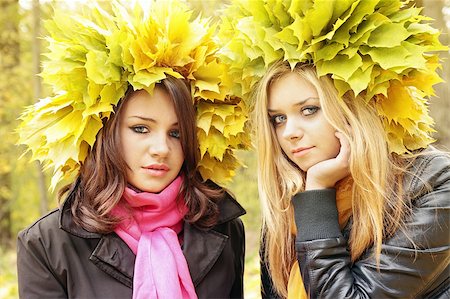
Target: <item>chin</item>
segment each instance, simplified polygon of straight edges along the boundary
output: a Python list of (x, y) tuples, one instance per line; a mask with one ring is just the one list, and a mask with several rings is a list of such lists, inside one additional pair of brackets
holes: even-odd
[(159, 186), (155, 186), (150, 184), (144, 184), (137, 187), (136, 188), (142, 192), (154, 193), (158, 193), (162, 191), (164, 188)]
[(306, 173), (309, 169), (321, 161), (317, 161), (319, 162), (307, 163), (308, 164), (304, 163), (296, 163), (297, 167), (302, 171)]
[(310, 166), (306, 167), (297, 165), (301, 171), (305, 172), (305, 173), (309, 170)]
[(164, 190), (165, 187), (155, 186), (157, 187), (147, 188), (149, 190), (146, 192), (153, 193), (159, 193), (163, 190)]

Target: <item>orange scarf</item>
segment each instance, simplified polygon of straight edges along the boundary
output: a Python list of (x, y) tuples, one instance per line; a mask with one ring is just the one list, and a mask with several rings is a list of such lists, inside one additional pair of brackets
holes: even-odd
[[(352, 214), (352, 189), (353, 181), (351, 177), (347, 177), (337, 183), (336, 188), (336, 202), (338, 213), (338, 219), (341, 230), (347, 224), (348, 220)], [(299, 268), (298, 261), (296, 260), (293, 265), (291, 269), (288, 284), (288, 299), (307, 299), (308, 297), (307, 293), (304, 287), (303, 281), (301, 276)], [(296, 228), (295, 226), (292, 228), (293, 234), (296, 234)]]

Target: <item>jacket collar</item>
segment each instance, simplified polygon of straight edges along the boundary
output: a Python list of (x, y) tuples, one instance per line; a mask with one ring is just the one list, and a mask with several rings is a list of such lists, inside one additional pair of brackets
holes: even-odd
[(89, 238), (87, 239), (96, 238), (101, 238), (102, 236), (101, 234), (90, 232), (86, 230), (74, 222), (73, 215), (72, 216), (71, 208), (73, 200), (73, 194), (70, 194), (60, 208), (59, 223), (59, 227), (65, 231), (73, 235), (83, 238)]
[(218, 202), (218, 207), (220, 212), (219, 215), (218, 221), (216, 225), (220, 225), (221, 224), (235, 219), (245, 214), (246, 212), (244, 208), (227, 192), (225, 192), (224, 195), (223, 199)]
[[(220, 212), (218, 222), (212, 229), (206, 230), (201, 230), (194, 226), (187, 223), (184, 224), (184, 235), (183, 252), (187, 261), (194, 286), (197, 286), (216, 262), (227, 242), (229, 236), (215, 230), (216, 227), (245, 214), (245, 211), (239, 203), (229, 194), (225, 192), (223, 199), (219, 201), (218, 206)], [(61, 210), (59, 222), (60, 228), (69, 233), (76, 236), (87, 239), (99, 238), (100, 240), (90, 256), (90, 260), (101, 269), (121, 282), (131, 288), (132, 286), (135, 256), (125, 243), (114, 233), (104, 235), (87, 231), (75, 223), (71, 211), (71, 206), (73, 199), (73, 193), (71, 193), (66, 200), (60, 209)]]

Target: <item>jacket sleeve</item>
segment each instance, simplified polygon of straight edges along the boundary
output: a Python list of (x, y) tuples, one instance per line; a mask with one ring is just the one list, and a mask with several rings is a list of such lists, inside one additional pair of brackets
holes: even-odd
[(17, 265), (18, 277), (19, 297), (28, 299), (31, 298), (67, 298), (67, 295), (62, 284), (56, 277), (53, 272), (48, 259), (45, 242), (37, 235), (31, 232), (27, 229), (19, 233), (17, 245)]
[(231, 229), (233, 237), (232, 244), (235, 255), (235, 270), (236, 276), (235, 281), (232, 287), (230, 298), (244, 298), (243, 275), (244, 277), (245, 252), (245, 232), (243, 223), (241, 219), (238, 218), (231, 222)]
[[(409, 187), (419, 191), (412, 202), (412, 212), (406, 216), (404, 227), (383, 242), (379, 267), (374, 256), (374, 248), (369, 248), (360, 259), (352, 263), (349, 254), (347, 240), (341, 233), (339, 229), (334, 189), (314, 190), (297, 194), (293, 200), (297, 228), (296, 251), (304, 283), (312, 298), (389, 298), (436, 297), (440, 294), (430, 294), (434, 290), (448, 289), (449, 282), (450, 240), (449, 222), (450, 216), (450, 164), (448, 158), (437, 157), (428, 162), (417, 175)], [(425, 191), (424, 182), (429, 182), (432, 191)]]

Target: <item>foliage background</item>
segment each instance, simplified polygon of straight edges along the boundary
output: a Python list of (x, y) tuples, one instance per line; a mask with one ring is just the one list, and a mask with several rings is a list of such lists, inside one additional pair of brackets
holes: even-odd
[[(48, 192), (50, 173), (43, 172), (39, 164), (27, 162), (28, 155), (19, 160), (24, 149), (15, 145), (17, 137), (14, 131), (18, 124), (18, 117), (25, 106), (35, 102), (35, 98), (48, 96), (48, 91), (42, 86), (38, 76), (40, 61), (40, 49), (45, 47), (45, 40), (38, 38), (45, 35), (45, 31), (42, 27), (41, 20), (51, 15), (52, 7), (63, 7), (67, 9), (77, 9), (88, 4), (89, 0), (0, 0), (0, 298), (17, 298), (16, 265), (15, 242), (17, 233), (47, 211), (57, 207), (56, 195)], [(233, 182), (225, 186), (232, 192), (248, 212), (242, 218), (246, 227), (245, 298), (259, 298), (259, 261), (258, 257), (260, 216), (256, 182), (256, 164), (253, 151), (238, 153), (246, 166), (239, 169)], [(436, 86), (437, 97), (431, 99), (431, 112), (436, 121), (436, 137), (438, 146), (445, 149), (450, 149), (450, 121), (448, 117), (450, 110), (450, 73), (449, 52), (442, 54), (443, 61), (442, 76), (447, 83), (442, 83)], [(424, 14), (435, 19), (434, 26), (442, 31), (441, 43), (449, 45), (450, 9), (450, 0), (416, 0), (417, 5), (425, 7)], [(221, 7), (230, 1), (212, 0), (187, 0), (197, 12), (216, 18)]]

